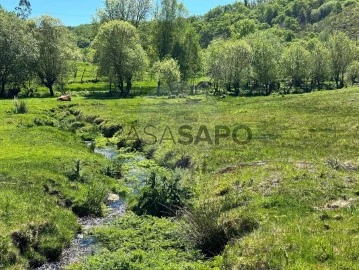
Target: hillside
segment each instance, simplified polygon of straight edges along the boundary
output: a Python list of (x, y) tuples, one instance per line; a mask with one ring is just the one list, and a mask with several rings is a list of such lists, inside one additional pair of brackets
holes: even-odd
[(342, 31), (348, 34), (353, 40), (358, 40), (359, 36), (359, 28), (358, 24), (359, 20), (359, 6), (357, 3), (353, 3), (353, 4), (346, 7), (341, 13), (337, 14), (333, 14), (329, 16), (325, 19), (317, 23), (312, 26), (312, 31), (317, 32), (324, 31), (322, 30), (329, 31)]

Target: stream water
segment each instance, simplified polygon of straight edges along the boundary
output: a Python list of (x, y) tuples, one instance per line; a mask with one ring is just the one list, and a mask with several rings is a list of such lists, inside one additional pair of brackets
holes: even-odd
[[(90, 230), (105, 224), (111, 223), (115, 219), (120, 217), (126, 212), (125, 202), (118, 200), (107, 204), (108, 209), (106, 217), (100, 218), (87, 217), (83, 218), (79, 218), (78, 222), (82, 227), (82, 233), (77, 235), (75, 239), (73, 239), (70, 246), (63, 251), (59, 262), (47, 263), (35, 270), (59, 270), (73, 263), (80, 262), (87, 256), (93, 255), (96, 250), (96, 239), (88, 233)], [(102, 155), (109, 159), (113, 160), (118, 154), (114, 147), (108, 147), (104, 148), (95, 148), (94, 152)], [(136, 177), (141, 180), (147, 176), (146, 171), (142, 168), (138, 168), (134, 167), (129, 170), (126, 176), (131, 178)], [(136, 157), (119, 161), (123, 163), (130, 162), (138, 162), (144, 159), (141, 155)]]

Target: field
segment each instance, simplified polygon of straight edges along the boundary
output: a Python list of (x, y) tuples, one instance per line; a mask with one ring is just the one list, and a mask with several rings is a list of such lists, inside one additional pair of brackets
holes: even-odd
[[(359, 221), (357, 203), (359, 198), (358, 171), (359, 126), (357, 122), (359, 94), (359, 88), (349, 88), (344, 90), (321, 92), (299, 95), (272, 95), (268, 97), (235, 97), (223, 98), (199, 96), (171, 99), (160, 97), (137, 97), (130, 99), (104, 99), (100, 96), (74, 97), (71, 104), (61, 104), (53, 98), (24, 99), (28, 111), (24, 114), (15, 114), (13, 100), (0, 100), (0, 236), (0, 265), (5, 268), (20, 269), (37, 266), (49, 259), (57, 259), (79, 229), (75, 215), (103, 215), (103, 201), (109, 192), (130, 196), (130, 189), (123, 180), (102, 173), (113, 164), (102, 156), (94, 154), (82, 141), (95, 139), (98, 146), (118, 143), (136, 129), (141, 140), (153, 144), (145, 146), (141, 151), (149, 153), (158, 166), (173, 171), (184, 157), (191, 162), (179, 173), (186, 175), (184, 184), (194, 192), (190, 204), (204, 213), (219, 209), (218, 217), (221, 222), (239, 225), (246, 217), (255, 220), (258, 225), (228, 242), (223, 252), (212, 258), (205, 259), (198, 247), (188, 242), (180, 220), (135, 216), (129, 212), (124, 218), (93, 232), (99, 242), (99, 252), (83, 264), (73, 265), (73, 269), (185, 269), (248, 269), (359, 269), (359, 248), (358, 239)], [(252, 138), (249, 143), (238, 145), (230, 136), (215, 143), (216, 126), (226, 126), (232, 131), (239, 125), (244, 125), (252, 131)], [(181, 138), (179, 128), (185, 125), (191, 127), (190, 134), (195, 138), (204, 125), (211, 136), (207, 140), (187, 145), (177, 143)], [(239, 132), (239, 140), (245, 140), (247, 132)]]

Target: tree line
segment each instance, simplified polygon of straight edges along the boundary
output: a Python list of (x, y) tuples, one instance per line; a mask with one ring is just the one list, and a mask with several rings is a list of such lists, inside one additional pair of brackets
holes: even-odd
[[(196, 78), (207, 76), (212, 80), (214, 93), (228, 92), (235, 95), (256, 93), (268, 95), (274, 91), (285, 93), (296, 91), (310, 91), (314, 89), (341, 88), (348, 83), (354, 84), (359, 78), (359, 61), (358, 44), (342, 32), (309, 33), (300, 37), (288, 36), (288, 29), (280, 25), (274, 25), (260, 29), (250, 23), (249, 14), (265, 10), (266, 18), (272, 14), (272, 20), (268, 20), (267, 25), (282, 13), (268, 11), (274, 5), (279, 5), (280, 1), (275, 1), (271, 4), (266, 1), (247, 1), (212, 10), (204, 16), (204, 21), (218, 18), (216, 12), (222, 14), (225, 7), (234, 13), (232, 27), (238, 35), (222, 36), (215, 37), (204, 44), (197, 17), (189, 17), (185, 7), (176, 0), (163, 0), (155, 8), (150, 0), (105, 0), (103, 9), (98, 10), (91, 28), (91, 39), (88, 43), (90, 47), (81, 50), (75, 32), (63, 26), (59, 20), (46, 16), (33, 20), (26, 19), (31, 9), (27, 0), (17, 10), (23, 12), (10, 12), (0, 9), (0, 46), (2, 53), (0, 57), (0, 96), (5, 96), (7, 90), (12, 89), (29, 88), (34, 81), (48, 88), (50, 95), (54, 95), (54, 84), (62, 92), (71, 72), (76, 68), (76, 61), (85, 59), (97, 65), (99, 74), (117, 87), (122, 96), (129, 96), (134, 81), (150, 77), (157, 81), (157, 93), (161, 94), (163, 88), (170, 94), (188, 91), (190, 85), (194, 87)], [(308, 1), (297, 1), (286, 11), (289, 15), (293, 14), (299, 18), (300, 12), (293, 12), (308, 4)], [(81, 31), (88, 29), (82, 26)], [(238, 13), (243, 17), (237, 18)]]

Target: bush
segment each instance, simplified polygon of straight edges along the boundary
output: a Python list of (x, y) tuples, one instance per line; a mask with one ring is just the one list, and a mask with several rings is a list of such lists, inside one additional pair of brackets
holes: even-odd
[(104, 202), (108, 193), (108, 192), (102, 185), (98, 184), (95, 184), (90, 187), (84, 200), (79, 202), (74, 205), (72, 209), (75, 214), (80, 217), (91, 216), (102, 217), (104, 214)]
[(358, 80), (359, 82), (359, 61), (353, 61), (348, 68), (347, 72), (347, 76), (350, 81), (352, 84), (353, 86)]
[(158, 176), (153, 172), (146, 182), (144, 187), (140, 191), (138, 196), (136, 205), (132, 207), (134, 212), (140, 215), (150, 215), (160, 217), (169, 216), (173, 216), (176, 214), (177, 210), (185, 206), (187, 200), (191, 197), (191, 193), (189, 189), (183, 186), (180, 175), (175, 175), (170, 178)]
[(181, 168), (186, 169), (191, 168), (192, 164), (192, 160), (190, 156), (186, 155), (184, 155), (176, 162), (175, 167), (177, 168)]
[(62, 243), (56, 242), (55, 237), (52, 242), (48, 241), (53, 237), (51, 236), (58, 234), (58, 229), (52, 222), (46, 222), (41, 224), (30, 224), (26, 227), (20, 230), (13, 232), (11, 236), (13, 243), (19, 250), (21, 254), (25, 257), (29, 259), (30, 267), (35, 268), (40, 266), (47, 261), (55, 261), (60, 257), (63, 247)]
[(122, 131), (123, 129), (122, 125), (111, 123), (104, 123), (100, 125), (101, 132), (105, 138), (111, 138), (118, 132)]
[(7, 237), (3, 236), (0, 236), (0, 267), (9, 266), (7, 265), (15, 264), (17, 260), (17, 254), (13, 251), (11, 250), (11, 246), (10, 241)]
[(27, 111), (27, 106), (25, 102), (23, 101), (19, 101), (16, 97), (14, 100), (14, 107), (13, 112), (16, 114), (23, 114), (27, 113), (28, 109)]
[(250, 217), (244, 217), (232, 219), (228, 218), (223, 218), (220, 206), (212, 202), (205, 202), (199, 206), (190, 210), (183, 209), (182, 211), (185, 227), (189, 240), (206, 255), (210, 257), (218, 255), (222, 252), (229, 241), (233, 238), (240, 237), (255, 230), (258, 226), (257, 221)]

